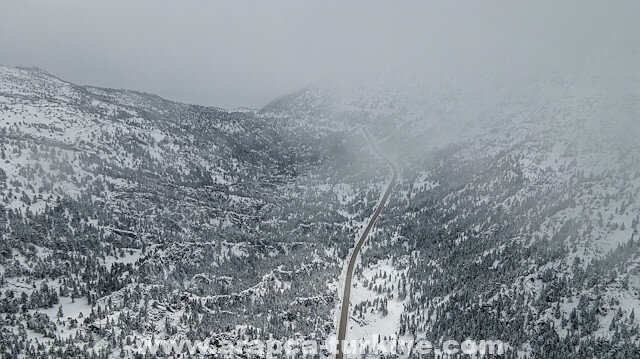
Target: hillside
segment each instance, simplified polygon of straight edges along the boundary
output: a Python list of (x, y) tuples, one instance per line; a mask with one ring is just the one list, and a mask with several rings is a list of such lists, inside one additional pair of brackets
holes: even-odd
[(374, 161), (360, 161), (369, 149), (363, 136), (353, 136), (348, 142), (341, 133), (308, 129), (280, 118), (259, 115), (250, 111), (235, 112), (171, 102), (150, 94), (72, 85), (36, 68), (0, 68), (0, 139), (2, 158), (0, 165), (0, 266), (2, 349), (9, 356), (45, 357), (52, 352), (57, 357), (97, 356), (135, 350), (130, 344), (137, 339), (154, 337), (204, 339), (213, 337), (254, 338), (289, 336), (296, 334), (327, 336), (332, 330), (340, 265), (368, 208), (378, 196), (375, 182), (385, 169)]
[(440, 80), (422, 76), (391, 76), (358, 83), (329, 79), (270, 102), (264, 109), (233, 111), (172, 102), (150, 94), (74, 85), (36, 68), (0, 68), (0, 347), (6, 357), (124, 357), (145, 354), (134, 344), (140, 340), (209, 340), (220, 347), (222, 342), (274, 338), (327, 339), (336, 334), (345, 261), (389, 179), (388, 169), (374, 154), (361, 129), (366, 127), (401, 172), (388, 203), (368, 238), (356, 266), (347, 339), (370, 339), (372, 335), (410, 340), (427, 339), (439, 346), (447, 340), (500, 340), (507, 343), (507, 358), (639, 357), (637, 313), (640, 309), (640, 206), (639, 83), (632, 73), (575, 68), (501, 80), (485, 74)]
[(639, 240), (640, 205), (637, 199), (640, 192), (640, 105), (638, 79), (618, 69), (604, 72), (581, 68), (556, 70), (528, 78), (496, 79), (480, 75), (451, 79), (448, 85), (417, 76), (408, 78), (396, 77), (372, 84), (351, 86), (335, 79), (272, 102), (264, 111), (284, 114), (289, 108), (300, 122), (332, 124), (342, 118), (372, 128), (401, 165), (402, 179), (362, 258), (351, 324), (354, 329), (347, 339), (367, 339), (380, 333), (405, 340), (428, 339), (434, 343), (469, 338), (509, 342), (508, 357), (556, 358), (583, 357), (634, 357), (639, 355), (637, 313), (640, 309)]

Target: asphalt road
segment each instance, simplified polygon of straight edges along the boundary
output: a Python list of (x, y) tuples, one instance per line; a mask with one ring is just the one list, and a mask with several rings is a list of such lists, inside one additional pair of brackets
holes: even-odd
[(371, 138), (369, 134), (365, 131), (366, 136), (377, 155), (389, 165), (393, 173), (392, 179), (387, 188), (374, 213), (361, 236), (355, 246), (349, 261), (345, 281), (341, 313), (338, 334), (338, 350), (336, 355), (336, 359), (343, 359), (342, 343), (344, 343), (346, 336), (349, 315), (350, 293), (353, 274), (356, 261), (360, 251), (378, 217), (384, 208), (397, 181), (398, 175), (398, 171), (396, 165), (385, 156), (381, 152)]

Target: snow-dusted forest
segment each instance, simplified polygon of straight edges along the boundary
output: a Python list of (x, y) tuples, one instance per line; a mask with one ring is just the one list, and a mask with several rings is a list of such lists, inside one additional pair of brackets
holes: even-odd
[(241, 5), (237, 2), (119, 2), (109, 5), (69, 0), (53, 4), (29, 0), (13, 4), (0, 2), (0, 358), (182, 358), (186, 357), (386, 359), (403, 358), (640, 358), (640, 64), (638, 2), (620, 1), (614, 5), (594, 1), (482, 3), (470, 2), (353, 3), (272, 1)]

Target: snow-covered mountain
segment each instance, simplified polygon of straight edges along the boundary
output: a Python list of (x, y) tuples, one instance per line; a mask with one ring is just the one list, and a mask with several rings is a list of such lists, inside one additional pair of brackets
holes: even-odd
[(383, 141), (385, 149), (402, 165), (402, 182), (367, 249), (363, 254), (353, 313), (351, 339), (369, 339), (371, 334), (386, 333), (408, 339), (426, 338), (440, 343), (448, 339), (461, 341), (467, 338), (498, 340), (510, 343), (510, 355), (524, 357), (585, 357), (639, 356), (636, 314), (640, 308), (640, 282), (638, 225), (640, 221), (640, 142), (640, 85), (637, 75), (616, 70), (598, 71), (576, 68), (544, 72), (533, 76), (498, 80), (485, 75), (469, 76), (442, 82), (419, 76), (383, 78), (380, 82), (350, 85), (334, 80), (314, 86), (270, 103), (264, 111), (285, 114), (316, 127), (349, 126), (354, 123), (372, 128)]
[(304, 335), (327, 336), (332, 331), (340, 263), (354, 239), (358, 224), (363, 221), (378, 195), (376, 183), (385, 168), (361, 153), (368, 150), (364, 137), (346, 142), (340, 133), (305, 128), (285, 119), (259, 115), (251, 111), (230, 111), (171, 102), (150, 94), (72, 85), (36, 68), (0, 68), (0, 303), (3, 356), (43, 357), (67, 349), (70, 357), (135, 351), (134, 339), (158, 337), (201, 339), (227, 335), (235, 338)]
[(369, 147), (359, 128), (367, 128), (399, 165), (402, 175), (360, 258), (354, 282), (349, 340), (377, 334), (408, 339), (426, 338), (437, 344), (449, 339), (501, 340), (510, 344), (506, 357), (634, 357), (640, 355), (636, 314), (640, 307), (640, 242), (638, 232), (640, 209), (640, 90), (636, 74), (575, 68), (499, 80), (486, 73), (441, 79), (422, 75), (382, 76), (354, 84), (330, 79), (277, 99), (260, 111), (232, 111), (171, 102), (153, 95), (70, 84), (36, 68), (0, 68), (0, 287), (1, 347), (9, 357), (66, 357), (133, 355), (135, 339), (257, 339), (291, 337), (325, 339), (336, 333), (343, 262), (386, 184), (388, 172)]

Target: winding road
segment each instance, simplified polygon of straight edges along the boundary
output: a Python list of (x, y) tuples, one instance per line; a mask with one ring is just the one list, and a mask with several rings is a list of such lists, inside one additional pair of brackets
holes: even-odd
[(338, 339), (338, 350), (336, 354), (336, 359), (343, 359), (344, 355), (342, 345), (345, 341), (349, 315), (350, 293), (353, 274), (356, 261), (361, 249), (378, 217), (384, 208), (390, 196), (391, 192), (397, 181), (398, 175), (398, 171), (397, 166), (384, 155), (378, 148), (366, 130), (364, 132), (370, 144), (378, 156), (387, 163), (393, 172), (393, 176), (388, 186), (373, 215), (370, 219), (364, 231), (355, 246), (348, 264), (344, 287), (341, 313), (337, 341)]

